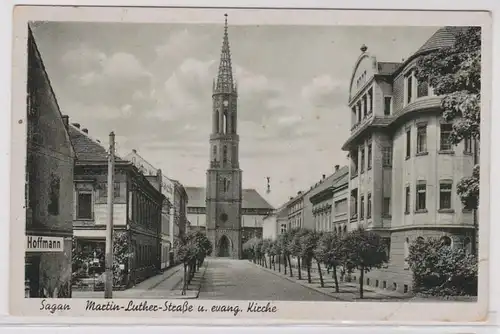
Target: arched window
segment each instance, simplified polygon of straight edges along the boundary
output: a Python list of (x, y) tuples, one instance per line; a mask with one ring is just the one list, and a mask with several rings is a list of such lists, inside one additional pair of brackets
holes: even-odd
[(444, 246), (450, 247), (452, 246), (452, 242), (451, 238), (447, 236), (443, 236), (441, 239), (441, 244)]
[(213, 147), (213, 160), (217, 160), (217, 147), (215, 144)]
[(223, 133), (227, 133), (227, 113), (225, 112), (224, 111), (223, 118), (222, 131)]
[(218, 133), (219, 132), (219, 128), (220, 116), (219, 110), (216, 110), (215, 116), (214, 118), (214, 122), (215, 130), (214, 128), (215, 133)]
[(470, 237), (466, 237), (463, 242), (464, 249), (467, 255), (472, 253), (472, 246), (471, 239)]
[(223, 163), (226, 163), (227, 161), (227, 147), (225, 144), (223, 147)]
[(231, 115), (231, 123), (232, 133), (235, 134), (236, 132), (236, 125), (237, 123), (236, 118), (236, 114), (233, 112)]

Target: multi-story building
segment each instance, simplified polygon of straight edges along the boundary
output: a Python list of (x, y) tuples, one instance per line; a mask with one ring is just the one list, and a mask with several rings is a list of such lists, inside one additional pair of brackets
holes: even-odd
[[(174, 239), (180, 235), (174, 233), (174, 210), (173, 204), (175, 201), (175, 185), (173, 181), (169, 179), (166, 175), (162, 174), (161, 177), (161, 183), (159, 184), (161, 193), (164, 194), (165, 198), (162, 208), (161, 223), (161, 252), (160, 269), (165, 269), (174, 264), (173, 257), (173, 251)], [(133, 149), (132, 152), (125, 156), (124, 159), (131, 162), (149, 179), (156, 181), (158, 173), (161, 174), (161, 170), (156, 168), (150, 163), (137, 153), (137, 150)], [(179, 229), (178, 226), (175, 230), (179, 233)]]
[(55, 95), (31, 30), (28, 26), (28, 42), (27, 46), (28, 58), (27, 102), (27, 142), (25, 204), (26, 212), (26, 230), (25, 281), (26, 297), (49, 298), (71, 298), (72, 228), (74, 151), (68, 134), (68, 118), (62, 115)]
[(409, 253), (409, 244), (417, 238), (440, 237), (446, 245), (470, 249), (473, 230), (473, 218), (471, 212), (464, 210), (456, 191), (457, 182), (463, 177), (472, 174), (474, 160), (471, 140), (466, 140), (456, 146), (451, 145), (448, 139), (453, 125), (445, 122), (441, 116), (441, 96), (435, 96), (428, 82), (419, 82), (414, 75), (416, 63), (420, 57), (439, 48), (451, 45), (461, 28), (445, 27), (440, 29), (416, 52), (400, 63), (379, 62), (375, 56), (369, 53), (366, 46), (362, 46), (360, 55), (356, 62), (351, 78), (349, 96), (349, 105), (351, 109), (351, 134), (343, 146), (350, 156), (349, 185), (350, 200), (348, 204), (350, 216), (349, 230), (362, 226), (369, 230), (375, 231), (384, 237), (388, 245), (389, 261), (387, 268), (370, 272), (365, 277), (372, 285), (408, 292), (411, 288), (411, 273), (406, 259)]
[(275, 210), (270, 214), (263, 218), (263, 227), (262, 238), (266, 238), (276, 240), (279, 236), (287, 231), (288, 219), (288, 212), (285, 204), (283, 206)]
[[(156, 176), (157, 180), (153, 183), (137, 168), (131, 162), (115, 157), (115, 169), (113, 211), (113, 227), (115, 240), (120, 240), (122, 249), (128, 254), (133, 254), (121, 264), (124, 274), (124, 280), (120, 285), (129, 286), (139, 282), (157, 273), (160, 268), (161, 222), (162, 208), (165, 198), (162, 194), (157, 184), (161, 183), (161, 172)], [(76, 242), (76, 249), (87, 257), (91, 258), (92, 273), (100, 273), (104, 271), (104, 258), (107, 214), (107, 188), (108, 152), (98, 141), (90, 137), (87, 129), (80, 129), (80, 124), (74, 123), (69, 126), (70, 137), (76, 153), (77, 159), (74, 172), (74, 200), (73, 231)]]
[(287, 207), (288, 223), (287, 229), (306, 228), (304, 225), (304, 195), (303, 191), (298, 191), (296, 196), (290, 198), (286, 206)]
[(313, 223), (315, 231), (330, 232), (344, 233), (347, 229), (346, 223), (347, 209), (347, 193), (344, 188), (347, 188), (348, 168), (346, 167), (339, 168), (339, 165), (335, 165), (335, 173), (327, 177), (309, 192), (309, 200), (312, 205), (311, 212), (313, 216)]

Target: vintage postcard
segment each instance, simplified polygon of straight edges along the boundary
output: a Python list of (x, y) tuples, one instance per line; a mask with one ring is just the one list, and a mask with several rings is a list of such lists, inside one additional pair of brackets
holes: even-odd
[(466, 12), (185, 8), (17, 7), (14, 12), (11, 246), (10, 306), (13, 316), (42, 316), (49, 321), (69, 321), (74, 316), (100, 323), (121, 317), (120, 322), (174, 323), (181, 320), (205, 324), (218, 319), (242, 322), (331, 322), (350, 321), (396, 323), (443, 322), (483, 322), (488, 320), (490, 103), (491, 89), (491, 18), (487, 12)]

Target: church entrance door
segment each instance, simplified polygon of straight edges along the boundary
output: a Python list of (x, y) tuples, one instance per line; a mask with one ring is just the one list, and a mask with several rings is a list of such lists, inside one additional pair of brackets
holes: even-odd
[(218, 257), (229, 257), (230, 255), (230, 242), (227, 236), (223, 235), (220, 240), (219, 243), (219, 252)]

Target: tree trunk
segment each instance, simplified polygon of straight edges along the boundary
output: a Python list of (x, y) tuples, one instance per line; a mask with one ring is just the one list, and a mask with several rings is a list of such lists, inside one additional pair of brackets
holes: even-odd
[(286, 276), (287, 272), (287, 262), (286, 255), (283, 255), (284, 265), (284, 273)]
[(361, 266), (360, 271), (359, 283), (360, 293), (360, 299), (363, 299), (363, 290), (364, 274), (364, 266)]
[(308, 259), (306, 261), (307, 274), (308, 278), (308, 283), (310, 284), (312, 283), (311, 276), (311, 270), (312, 260)]
[(335, 286), (335, 290), (338, 294), (339, 290), (339, 284), (337, 274), (337, 269), (335, 265), (333, 265), (332, 268), (333, 275)]
[(291, 261), (291, 257), (289, 254), (287, 257), (289, 265), (289, 269), (290, 277), (293, 277), (293, 274)]
[(301, 265), (300, 256), (297, 257), (298, 273), (298, 279), (300, 280), (302, 279), (301, 270)]
[(263, 257), (264, 263), (264, 267), (267, 268), (268, 268), (267, 264), (268, 260), (267, 262), (267, 257), (265, 254)]
[(316, 260), (318, 269), (318, 271), (320, 279), (320, 283), (321, 287), (324, 287), (324, 283), (323, 276), (320, 263), (318, 260)]
[(184, 269), (183, 280), (183, 286), (181, 294), (184, 295), (186, 294), (187, 284), (187, 265), (185, 262), (183, 265)]
[(276, 256), (278, 257), (278, 271), (281, 272), (281, 255)]

